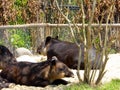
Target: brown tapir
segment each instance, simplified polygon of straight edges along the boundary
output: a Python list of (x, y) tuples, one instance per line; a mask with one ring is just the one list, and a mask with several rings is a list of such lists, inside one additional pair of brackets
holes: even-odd
[[(79, 47), (74, 43), (66, 41), (62, 41), (58, 39), (58, 36), (57, 36), (54, 38), (50, 36), (46, 37), (46, 38), (45, 42), (41, 42), (43, 43), (38, 48), (37, 52), (41, 54), (42, 53), (46, 53), (48, 60), (49, 60), (53, 57), (51, 56), (56, 56), (59, 60), (66, 64), (69, 68), (76, 69), (77, 69), (79, 54)], [(81, 65), (80, 69), (84, 69), (84, 46), (85, 45), (81, 44), (81, 54), (82, 52), (81, 57)], [(95, 63), (95, 62), (93, 59), (91, 62), (92, 66), (93, 68), (93, 66)], [(94, 69), (98, 69), (100, 68), (100, 64), (99, 66), (97, 61), (96, 65), (98, 65), (97, 68)], [(91, 57), (95, 58), (93, 56), (94, 52), (92, 52)], [(93, 51), (95, 51), (93, 47), (92, 50)]]
[(72, 77), (73, 75), (73, 74), (70, 70), (64, 63), (60, 62), (57, 58), (53, 56), (51, 59), (52, 60), (47, 60), (43, 62), (38, 63), (22, 62), (14, 62), (8, 63), (6, 62), (7, 60), (10, 61), (10, 59), (13, 60), (11, 59), (15, 57), (12, 57), (11, 51), (10, 53), (5, 46), (0, 45), (0, 67), (2, 68), (1, 77), (6, 79), (10, 82), (12, 82), (18, 84), (34, 86), (45, 86), (53, 83), (55, 80), (60, 79), (64, 77)]

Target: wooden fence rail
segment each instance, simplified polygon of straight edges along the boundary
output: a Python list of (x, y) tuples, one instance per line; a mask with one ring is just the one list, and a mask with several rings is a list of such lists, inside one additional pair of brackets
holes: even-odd
[[(43, 23), (31, 23), (33, 24), (29, 24), (15, 25), (2, 25), (0, 26), (0, 30), (6, 29), (10, 29), (23, 28), (28, 28), (41, 27), (69, 27), (69, 24), (57, 24)], [(120, 23), (116, 24), (108, 24), (109, 27), (120, 27)], [(100, 24), (92, 24), (92, 27), (99, 27), (100, 25)], [(101, 27), (106, 27), (106, 24), (102, 24), (101, 23)], [(82, 27), (82, 24), (75, 24), (79, 27)], [(71, 24), (71, 26), (74, 26), (74, 24)], [(85, 24), (85, 26), (88, 26), (88, 24)]]

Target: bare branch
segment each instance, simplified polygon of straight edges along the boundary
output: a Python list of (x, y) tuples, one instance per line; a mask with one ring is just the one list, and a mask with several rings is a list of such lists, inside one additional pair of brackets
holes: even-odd
[[(103, 53), (102, 57), (104, 62), (101, 70), (100, 71), (99, 75), (96, 81), (96, 84), (99, 84), (102, 78), (106, 72), (105, 70), (104, 72), (106, 64), (108, 60), (107, 56), (108, 57), (107, 49), (108, 45), (107, 47), (108, 35), (109, 30), (108, 27), (108, 22), (110, 18), (111, 12), (109, 12), (109, 14), (107, 18), (106, 27), (105, 38), (104, 42)], [(112, 11), (113, 5), (111, 6), (109, 11)], [(104, 58), (103, 59), (103, 57), (104, 57)]]
[(64, 15), (59, 6), (57, 0), (55, 0), (56, 5), (58, 10), (66, 20), (68, 22), (69, 26), (72, 36), (73, 39), (75, 43), (79, 46), (78, 42), (76, 41), (74, 33), (71, 25), (71, 21)]

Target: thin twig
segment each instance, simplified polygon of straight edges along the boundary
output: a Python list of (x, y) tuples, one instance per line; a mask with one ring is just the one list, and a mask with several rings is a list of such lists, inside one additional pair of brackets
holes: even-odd
[[(103, 53), (102, 57), (105, 56), (104, 59), (105, 57), (104, 62), (102, 68), (99, 73), (99, 75), (96, 81), (96, 85), (99, 84), (102, 79), (102, 78), (106, 72), (105, 70), (104, 72), (106, 64), (108, 60), (107, 56), (108, 57), (107, 49), (108, 45), (107, 47), (108, 35), (108, 31), (109, 33), (108, 27), (108, 23), (110, 18), (111, 12), (108, 14), (106, 25), (106, 29), (105, 38), (104, 42)], [(113, 6), (111, 6), (109, 10), (112, 11)]]
[(86, 47), (87, 41), (87, 39), (85, 29), (85, 14), (83, 6), (83, 0), (81, 0), (81, 4), (82, 16), (82, 27), (84, 39), (84, 44)]
[(68, 22), (69, 26), (72, 36), (73, 39), (75, 43), (79, 46), (78, 42), (76, 41), (74, 33), (71, 25), (71, 21), (67, 18), (68, 17), (64, 15), (59, 6), (57, 0), (55, 0), (56, 6), (58, 10), (61, 14), (66, 20)]
[(82, 53), (81, 55), (82, 51), (82, 48), (81, 50), (82, 46), (80, 43), (79, 52), (79, 57), (77, 69), (77, 74), (79, 82), (83, 82), (82, 81), (79, 71), (82, 59), (81, 57)]
[[(93, 3), (92, 7), (92, 11), (90, 12), (91, 18), (89, 20), (88, 26), (87, 30), (88, 28), (87, 37), (87, 48), (86, 57), (88, 57), (84, 60), (85, 62), (85, 66), (84, 79), (86, 83), (91, 84), (90, 79), (91, 66), (91, 62), (89, 62), (90, 60), (88, 56), (89, 53), (88, 52), (92, 46), (92, 44), (91, 40), (92, 42), (91, 37), (91, 27), (94, 15), (96, 4), (96, 0), (94, 0)], [(81, 0), (81, 1), (82, 1), (83, 0)]]

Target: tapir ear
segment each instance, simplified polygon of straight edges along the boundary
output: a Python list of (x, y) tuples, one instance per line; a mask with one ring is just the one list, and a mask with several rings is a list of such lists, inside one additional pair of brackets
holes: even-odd
[(56, 63), (58, 60), (56, 56), (53, 56), (51, 62), (52, 65), (56, 65)]
[(55, 39), (58, 39), (58, 36), (56, 36)]
[(2, 45), (0, 45), (0, 55), (2, 52)]
[(0, 54), (2, 54), (4, 50), (4, 48), (7, 48), (5, 46), (1, 45), (0, 46)]
[(52, 67), (54, 65), (56, 65), (56, 60), (52, 60), (51, 63)]
[(51, 40), (51, 36), (47, 36), (49, 37), (46, 37), (45, 45), (47, 45)]

